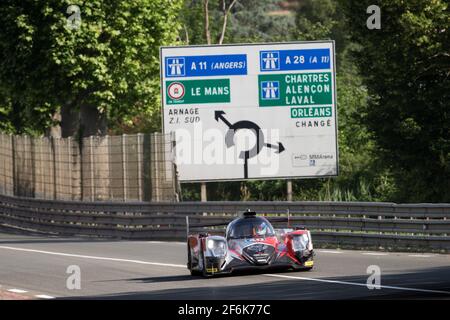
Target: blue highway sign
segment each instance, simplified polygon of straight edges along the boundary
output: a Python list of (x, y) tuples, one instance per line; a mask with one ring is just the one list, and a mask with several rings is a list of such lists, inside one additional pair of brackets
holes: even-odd
[(219, 55), (197, 56), (187, 56), (165, 57), (166, 67), (165, 74), (167, 78), (192, 77), (218, 76), (247, 75), (247, 54), (233, 54), (229, 55)]

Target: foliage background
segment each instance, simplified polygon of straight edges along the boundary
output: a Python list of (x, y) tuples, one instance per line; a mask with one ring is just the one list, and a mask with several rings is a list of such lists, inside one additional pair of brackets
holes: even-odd
[[(2, 0), (0, 4), (0, 24), (2, 28), (0, 35), (0, 97), (2, 121), (2, 129), (19, 133), (42, 134), (51, 126), (53, 115), (65, 107), (75, 111), (90, 105), (108, 120), (108, 125), (112, 132), (123, 132), (159, 129), (159, 45), (175, 43), (180, 25), (177, 18), (181, 7), (181, 0), (141, 0), (137, 1), (79, 0), (26, 0), (20, 1)], [(69, 15), (66, 11), (69, 5), (78, 5), (81, 10), (81, 26), (77, 29), (68, 28)]]
[[(224, 43), (241, 43), (332, 39), (336, 41), (340, 171), (339, 177), (331, 179), (293, 180), (294, 200), (381, 201), (410, 202), (450, 202), (450, 20), (448, 0), (237, 0), (229, 14)], [(3, 0), (0, 4), (0, 93), (0, 130), (8, 133), (48, 134), (50, 128), (58, 124), (54, 115), (66, 107), (77, 110), (89, 105), (107, 119), (108, 132), (112, 134), (143, 132), (160, 130), (159, 71), (159, 45), (206, 43), (203, 0), (147, 0), (125, 1), (91, 0), (41, 0)], [(282, 200), (286, 198), (286, 181), (276, 180), (222, 183), (208, 183), (208, 200)], [(223, 11), (234, 0), (209, 0), (210, 31), (212, 42), (217, 43), (222, 29)], [(68, 29), (66, 8), (70, 3), (79, 5), (82, 12), (82, 27), (76, 31)], [(370, 30), (366, 27), (367, 7), (374, 4), (381, 8), (381, 30)], [(183, 199), (197, 201), (200, 197), (198, 184), (183, 184)]]

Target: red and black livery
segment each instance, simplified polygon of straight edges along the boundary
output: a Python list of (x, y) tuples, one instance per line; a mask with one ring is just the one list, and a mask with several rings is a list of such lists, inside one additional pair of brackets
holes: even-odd
[(314, 252), (310, 232), (303, 228), (274, 229), (272, 225), (265, 217), (257, 216), (255, 212), (249, 211), (243, 213), (241, 217), (235, 219), (227, 225), (225, 236), (210, 235), (206, 233), (194, 234), (188, 234), (188, 261), (187, 266), (192, 275), (198, 275), (208, 276), (229, 273), (240, 270), (262, 270), (276, 268), (282, 268), (298, 270), (311, 270), (314, 264)]

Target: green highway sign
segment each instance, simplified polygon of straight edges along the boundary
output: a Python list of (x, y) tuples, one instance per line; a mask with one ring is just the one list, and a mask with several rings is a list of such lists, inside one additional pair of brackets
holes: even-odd
[(230, 83), (229, 79), (208, 79), (206, 80), (186, 80), (166, 81), (166, 98), (168, 104), (193, 104), (216, 103), (230, 103)]
[(291, 118), (315, 118), (332, 117), (332, 107), (330, 106), (324, 106), (322, 107), (307, 107), (295, 108), (291, 108)]
[(280, 74), (259, 75), (258, 79), (259, 87), (259, 106), (263, 107), (284, 106), (295, 106), (332, 104), (332, 94), (331, 73), (312, 73), (302, 74), (298, 73)]

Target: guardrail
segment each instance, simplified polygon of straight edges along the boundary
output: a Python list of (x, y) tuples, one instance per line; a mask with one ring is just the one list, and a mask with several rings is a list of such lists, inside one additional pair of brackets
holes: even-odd
[(207, 231), (213, 233), (223, 232), (224, 226), (242, 211), (251, 209), (264, 214), (277, 227), (285, 227), (287, 214), (289, 211), (291, 225), (305, 226), (312, 231), (315, 244), (323, 247), (350, 246), (363, 248), (370, 247), (383, 247), (387, 249), (411, 249), (415, 251), (439, 250), (446, 251), (450, 250), (450, 204), (410, 204), (347, 202), (209, 202), (158, 202), (154, 203), (134, 202), (103, 202), (53, 201), (6, 196), (0, 195), (0, 224), (59, 235), (81, 235), (130, 239), (183, 240), (186, 236), (186, 226), (185, 217), (190, 216), (191, 231)]

